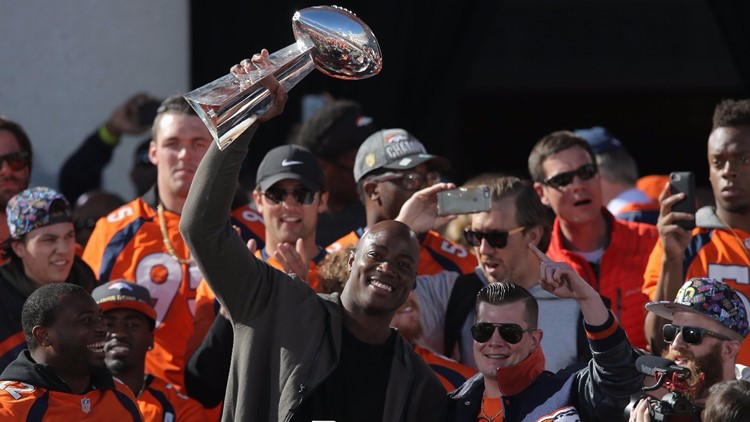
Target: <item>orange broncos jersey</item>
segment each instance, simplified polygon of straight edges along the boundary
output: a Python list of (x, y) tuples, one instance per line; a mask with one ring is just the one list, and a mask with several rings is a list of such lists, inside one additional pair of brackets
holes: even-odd
[(131, 390), (116, 378), (114, 382), (115, 389), (104, 388), (100, 389), (93, 389), (81, 395), (52, 390), (17, 381), (0, 381), (0, 420), (27, 421), (86, 421), (131, 422), (143, 420), (136, 404), (136, 400)]
[[(195, 263), (181, 263), (171, 256), (162, 237), (159, 219), (155, 208), (143, 198), (137, 198), (99, 220), (84, 251), (83, 258), (92, 268), (102, 283), (119, 278), (133, 281), (149, 289), (157, 314), (156, 328), (154, 332), (154, 348), (146, 355), (146, 371), (181, 388), (183, 384), (186, 346), (192, 333), (196, 290), (202, 277)], [(241, 235), (254, 237), (262, 246), (265, 233), (261, 216), (247, 205), (233, 211), (233, 223), (240, 228)], [(179, 214), (164, 210), (164, 214), (167, 233), (175, 254), (180, 258), (189, 258), (189, 252), (179, 232)]]
[[(725, 282), (743, 295), (745, 299), (750, 297), (750, 261), (746, 248), (750, 248), (750, 234), (741, 230), (733, 230), (745, 245), (741, 245), (731, 230), (723, 229), (711, 229), (698, 227), (692, 230), (692, 239), (683, 256), (683, 266), (684, 280), (696, 277), (707, 277)], [(660, 239), (656, 244), (650, 256), (644, 275), (643, 290), (653, 301), (661, 268), (661, 264), (664, 252)], [(750, 366), (750, 341), (746, 338), (742, 345), (737, 359), (737, 363)]]
[[(431, 230), (419, 236), (421, 246), (418, 269), (417, 271), (419, 275), (432, 275), (446, 270), (463, 274), (473, 272), (477, 265), (477, 261), (475, 256), (463, 246), (447, 239), (435, 231)], [(365, 231), (361, 228), (351, 232), (330, 245), (326, 249), (330, 253), (343, 249), (350, 245), (357, 243)]]
[(143, 416), (144, 422), (159, 422), (164, 421), (187, 422), (207, 422), (208, 418), (201, 404), (185, 395), (170, 384), (149, 374), (147, 376), (143, 390), (137, 399), (138, 405)]

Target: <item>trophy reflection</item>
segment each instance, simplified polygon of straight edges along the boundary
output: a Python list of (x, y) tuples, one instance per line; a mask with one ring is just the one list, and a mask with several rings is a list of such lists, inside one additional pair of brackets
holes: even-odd
[(211, 133), (219, 148), (223, 150), (230, 144), (262, 115), (272, 103), (269, 90), (261, 86), (260, 81), (270, 75), (274, 76), (287, 92), (315, 68), (329, 76), (348, 80), (363, 79), (376, 75), (382, 68), (382, 55), (376, 38), (368, 26), (348, 10), (334, 6), (316, 6), (297, 11), (292, 18), (292, 26), (296, 43), (269, 55), (271, 66), (254, 70), (240, 76), (230, 73), (183, 96), (196, 111)]

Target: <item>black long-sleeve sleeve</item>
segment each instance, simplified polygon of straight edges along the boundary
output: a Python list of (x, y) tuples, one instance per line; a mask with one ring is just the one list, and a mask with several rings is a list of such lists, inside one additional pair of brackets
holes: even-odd
[(116, 145), (107, 144), (100, 136), (98, 130), (92, 133), (65, 162), (61, 168), (58, 178), (58, 184), (61, 192), (71, 204), (75, 204), (78, 197), (88, 191), (101, 188), (103, 170), (110, 162)]
[(184, 376), (185, 388), (188, 396), (198, 401), (206, 408), (212, 408), (219, 404), (224, 398), (228, 381), (233, 342), (233, 329), (230, 321), (217, 313), (215, 320), (198, 348), (187, 363)]

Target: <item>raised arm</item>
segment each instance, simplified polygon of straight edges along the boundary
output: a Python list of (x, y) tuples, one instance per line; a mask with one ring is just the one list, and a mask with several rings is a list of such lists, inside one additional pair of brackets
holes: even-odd
[[(204, 277), (211, 287), (219, 300), (233, 318), (240, 314), (247, 315), (246, 309), (254, 309), (258, 311), (263, 307), (253, 305), (254, 301), (261, 301), (273, 287), (271, 283), (260, 283), (265, 279), (281, 274), (256, 259), (233, 229), (230, 222), (231, 203), (234, 195), (242, 162), (247, 155), (249, 143), (257, 129), (258, 123), (268, 120), (281, 113), (287, 98), (285, 91), (274, 79), (268, 77), (274, 103), (254, 124), (223, 151), (219, 150), (216, 144), (212, 144), (199, 165), (184, 207), (180, 223), (180, 230)], [(253, 62), (267, 60), (268, 53), (264, 49), (264, 54), (253, 56)], [(251, 65), (243, 60), (243, 68)]]

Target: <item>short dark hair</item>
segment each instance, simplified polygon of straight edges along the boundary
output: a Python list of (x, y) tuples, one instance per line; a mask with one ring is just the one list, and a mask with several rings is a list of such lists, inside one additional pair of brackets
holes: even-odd
[(538, 328), (538, 304), (535, 298), (523, 287), (517, 284), (509, 282), (495, 282), (487, 285), (482, 288), (477, 295), (475, 311), (478, 316), (479, 306), (482, 302), (492, 305), (503, 305), (518, 302), (523, 302), (525, 310), (524, 319), (528, 325), (528, 328)]
[(713, 130), (722, 127), (735, 127), (745, 125), (750, 125), (750, 100), (746, 99), (742, 100), (724, 99), (715, 107), (713, 118)]
[(152, 138), (156, 139), (156, 129), (162, 117), (166, 114), (170, 113), (179, 115), (198, 116), (196, 112), (182, 95), (178, 94), (169, 97), (164, 100), (157, 109), (157, 113), (152, 126)]
[(308, 149), (319, 158), (330, 161), (350, 151), (356, 151), (364, 140), (376, 130), (371, 118), (364, 115), (363, 107), (360, 103), (346, 99), (336, 99), (327, 103), (302, 124), (297, 132), (292, 135), (289, 143), (299, 145)]
[(32, 169), (33, 159), (33, 151), (30, 139), (21, 125), (5, 116), (0, 115), (0, 130), (6, 130), (12, 133), (15, 137), (19, 145), (20, 151), (27, 153), (28, 157), (28, 166), (30, 173)]
[(750, 382), (746, 380), (738, 379), (720, 381), (709, 388), (709, 394), (703, 414), (703, 420), (708, 421), (737, 422), (750, 420), (750, 400), (747, 399), (750, 395)]
[(60, 298), (69, 294), (76, 293), (81, 293), (88, 294), (82, 287), (74, 284), (66, 283), (52, 283), (40, 287), (33, 292), (26, 300), (22, 308), (21, 322), (29, 350), (39, 346), (33, 336), (32, 330), (34, 326), (38, 325), (48, 327), (54, 323), (60, 310)]
[(525, 227), (524, 232), (529, 229), (538, 225), (544, 230), (538, 246), (541, 251), (546, 251), (550, 243), (552, 226), (552, 222), (546, 209), (530, 181), (512, 176), (495, 176), (497, 177), (477, 178), (468, 182), (463, 186), (470, 187), (485, 185), (489, 187), (491, 201), (496, 202), (509, 197), (515, 200), (517, 225)]
[(596, 165), (595, 155), (589, 143), (584, 139), (567, 130), (553, 132), (541, 138), (534, 146), (528, 158), (528, 168), (532, 181), (540, 183), (544, 181), (545, 177), (543, 166), (545, 160), (558, 152), (577, 146), (583, 148), (588, 154), (593, 164)]

